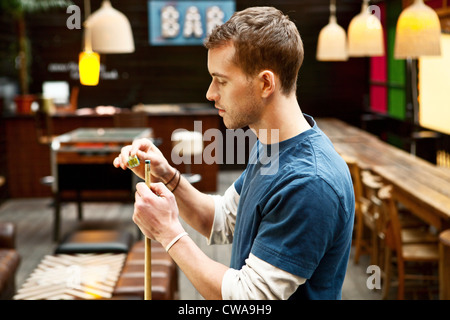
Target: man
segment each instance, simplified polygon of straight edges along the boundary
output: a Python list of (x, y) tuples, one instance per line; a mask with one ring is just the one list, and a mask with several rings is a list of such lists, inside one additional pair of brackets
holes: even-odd
[[(340, 299), (350, 248), (354, 214), (354, 199), (351, 179), (345, 162), (338, 156), (329, 140), (317, 126), (312, 118), (302, 114), (296, 98), (297, 75), (303, 60), (303, 45), (295, 24), (278, 10), (271, 7), (254, 7), (235, 13), (229, 21), (214, 30), (205, 43), (208, 53), (208, 69), (213, 79), (205, 97), (214, 103), (227, 128), (235, 129), (247, 126), (259, 137), (251, 152), (248, 167), (223, 196), (212, 196), (201, 193), (188, 183), (167, 161), (156, 147), (147, 140), (139, 140), (124, 148), (114, 162), (115, 166), (126, 170), (128, 157), (136, 155), (142, 160), (151, 159), (153, 182), (150, 190), (143, 182), (137, 185), (135, 209), (133, 219), (145, 235), (160, 242), (199, 292), (208, 299)], [(210, 244), (233, 242), (230, 268), (208, 258), (185, 233), (179, 219), (178, 214), (189, 224), (207, 238)], [(262, 159), (276, 161), (276, 169), (263, 172), (270, 164)], [(143, 167), (131, 169), (143, 178)]]

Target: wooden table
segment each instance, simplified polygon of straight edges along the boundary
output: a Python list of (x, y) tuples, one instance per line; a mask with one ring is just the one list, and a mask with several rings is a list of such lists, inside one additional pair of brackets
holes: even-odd
[(319, 127), (333, 142), (364, 142), (368, 140), (379, 139), (375, 136), (368, 132), (358, 128), (350, 125), (338, 119), (334, 118), (320, 118), (315, 120)]
[(450, 228), (450, 173), (446, 170), (408, 153), (377, 138), (373, 135), (336, 119), (321, 119), (317, 120), (319, 126), (330, 139), (339, 154), (357, 159), (359, 165), (364, 169), (370, 169), (394, 186), (394, 193), (410, 210), (440, 231)]
[[(318, 125), (330, 139), (338, 153), (345, 157), (350, 157), (357, 160), (361, 168), (371, 170), (393, 186), (393, 196), (404, 205), (413, 213), (437, 229), (443, 235), (446, 229), (450, 229), (450, 172), (413, 155), (382, 141), (371, 134), (336, 119), (317, 119)], [(449, 257), (443, 254), (444, 250), (441, 250), (440, 275), (440, 297), (449, 297), (450, 290), (448, 277), (450, 270)]]

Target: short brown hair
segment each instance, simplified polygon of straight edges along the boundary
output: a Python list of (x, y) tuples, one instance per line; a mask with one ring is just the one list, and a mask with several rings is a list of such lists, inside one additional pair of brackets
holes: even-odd
[(204, 44), (207, 49), (211, 49), (226, 45), (230, 40), (234, 44), (235, 50), (234, 62), (247, 74), (251, 76), (256, 74), (262, 70), (267, 69), (272, 71), (278, 75), (281, 81), (281, 90), (286, 95), (296, 89), (296, 84), (299, 70), (302, 64), (304, 56), (303, 45), (300, 35), (296, 26), (291, 20), (278, 9), (271, 7), (251, 7), (239, 12), (235, 12), (227, 22), (215, 28), (206, 39)]

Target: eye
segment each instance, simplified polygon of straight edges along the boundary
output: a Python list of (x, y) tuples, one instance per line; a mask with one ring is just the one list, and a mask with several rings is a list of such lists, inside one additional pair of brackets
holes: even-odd
[(213, 76), (212, 82), (218, 86), (223, 86), (227, 84), (227, 80), (221, 77), (219, 77)]

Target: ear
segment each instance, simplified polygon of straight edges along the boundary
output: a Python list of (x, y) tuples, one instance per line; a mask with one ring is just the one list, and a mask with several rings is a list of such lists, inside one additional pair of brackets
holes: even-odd
[(258, 78), (260, 80), (261, 88), (261, 97), (263, 98), (267, 98), (275, 92), (276, 84), (276, 77), (274, 73), (272, 71), (268, 70), (264, 70), (259, 73)]

